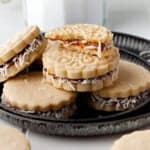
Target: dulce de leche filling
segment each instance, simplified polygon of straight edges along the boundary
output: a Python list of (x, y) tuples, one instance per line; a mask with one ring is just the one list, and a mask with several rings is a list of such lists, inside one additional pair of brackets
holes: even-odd
[(110, 77), (113, 78), (113, 74), (117, 72), (118, 72), (118, 68), (114, 69), (114, 70), (107, 73), (103, 75), (92, 78), (82, 79), (72, 79), (60, 77), (55, 76), (57, 75), (52, 74), (48, 74), (46, 67), (43, 71), (44, 74), (48, 80), (52, 81), (56, 79), (60, 84), (65, 83), (69, 85), (72, 90), (76, 90), (74, 88), (74, 84), (96, 84), (98, 80), (99, 81), (104, 80)]
[(106, 43), (98, 42), (90, 42), (85, 40), (81, 40), (75, 39), (73, 40), (64, 40), (66, 41), (61, 40), (57, 40), (58, 44), (59, 43), (64, 47), (75, 46), (79, 46), (81, 49), (86, 50), (97, 50), (97, 54), (100, 58), (101, 56), (101, 51), (107, 50), (108, 49), (112, 47), (113, 45), (112, 41)]
[(122, 111), (120, 110), (125, 110), (134, 108), (138, 105), (145, 101), (149, 96), (149, 94), (150, 94), (148, 90), (147, 90), (143, 92), (142, 92), (135, 96), (131, 96), (124, 98), (106, 98), (98, 96), (93, 94), (91, 95), (91, 99), (92, 103), (96, 103), (94, 104), (98, 103), (98, 105), (100, 105), (102, 107), (108, 105), (108, 106), (112, 106), (116, 109), (114, 110)]
[(111, 71), (107, 73), (104, 75), (98, 76), (93, 78), (83, 79), (74, 79), (64, 78), (58, 77), (54, 75), (50, 75), (55, 79), (58, 79), (62, 81), (63, 82), (67, 82), (68, 81), (74, 84), (79, 84), (77, 83), (84, 84), (89, 84), (87, 83), (91, 84), (95, 84), (97, 80), (103, 80), (108, 77), (111, 76), (112, 76), (112, 75), (115, 70), (114, 70), (112, 71)]
[(45, 117), (53, 118), (57, 119), (61, 119), (71, 117), (74, 113), (76, 111), (77, 107), (76, 103), (74, 102), (68, 105), (64, 106), (61, 108), (57, 110), (51, 110), (44, 112), (46, 111), (34, 111), (22, 110), (11, 106), (7, 101), (7, 99), (5, 95), (3, 93), (2, 97), (2, 101), (1, 103), (5, 106), (9, 107), (9, 108), (23, 113), (27, 113), (40, 116)]
[(5, 76), (7, 76), (7, 69), (13, 65), (17, 66), (15, 67), (18, 68), (24, 64), (25, 63), (29, 63), (25, 61), (26, 57), (27, 56), (34, 51), (35, 51), (38, 46), (41, 45), (42, 37), (42, 35), (38, 35), (31, 43), (26, 46), (23, 50), (8, 61), (4, 64), (0, 66), (0, 75)]

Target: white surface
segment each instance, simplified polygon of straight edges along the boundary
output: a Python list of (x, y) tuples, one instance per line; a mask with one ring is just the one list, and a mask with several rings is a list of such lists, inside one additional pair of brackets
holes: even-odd
[[(120, 136), (120, 135), (105, 137), (99, 137), (85, 138), (81, 137), (75, 138), (63, 137), (49, 136), (41, 135), (30, 132), (29, 135), (30, 140), (32, 145), (33, 145), (33, 150), (41, 150), (41, 147), (44, 147), (43, 150), (50, 150), (52, 147), (55, 150), (74, 150), (109, 150), (109, 149), (113, 143), (113, 141), (119, 138)], [(40, 140), (40, 144), (39, 142)]]
[[(44, 31), (49, 29), (52, 28), (64, 25), (65, 24), (70, 24), (78, 22), (86, 22), (95, 23), (97, 24), (102, 23), (103, 19), (103, 5), (103, 0), (60, 0), (51, 1), (47, 0), (25, 0), (26, 14), (26, 20), (28, 23), (29, 24), (38, 24), (41, 28)], [(36, 6), (35, 8), (35, 4), (36, 2)]]
[[(110, 10), (108, 14), (109, 16), (109, 26), (117, 31), (121, 31), (126, 32), (144, 37), (150, 39), (150, 19), (149, 14), (150, 16), (150, 10), (148, 10), (148, 9), (148, 0), (130, 0), (130, 4), (132, 6), (126, 5), (129, 1), (121, 0), (108, 0), (109, 2), (109, 10)], [(64, 150), (68, 149), (73, 150), (79, 149), (77, 150), (110, 150), (110, 148), (113, 142), (120, 137), (120, 135), (112, 136), (101, 137), (81, 138), (70, 138), (60, 137), (48, 136), (37, 134), (32, 132), (28, 132), (28, 136), (31, 142), (32, 148), (32, 150), (51, 150), (49, 149), (58, 150)], [(0, 33), (0, 42), (4, 41), (5, 40), (10, 37), (14, 33), (24, 26), (24, 20), (22, 15), (23, 15), (20, 5), (21, 5), (21, 1), (19, 0), (13, 0), (15, 1), (17, 5), (11, 4), (1, 5), (0, 3), (0, 26), (1, 24)], [(4, 121), (0, 120), (0, 124), (8, 124)], [(146, 6), (145, 4), (144, 6), (144, 2), (147, 2)], [(132, 7), (136, 5), (138, 7)], [(125, 13), (125, 9), (127, 10)], [(47, 16), (48, 20), (49, 16)], [(122, 6), (124, 7), (119, 7)]]
[(120, 31), (137, 35), (148, 38), (150, 39), (150, 1), (148, 0), (111, 0), (106, 0), (108, 4), (107, 7), (108, 12), (107, 15), (107, 20), (108, 27), (116, 31)]
[[(21, 3), (22, 1), (17, 0), (13, 0), (13, 2), (11, 2), (7, 4), (8, 3), (4, 4), (1, 4), (1, 1), (0, 4), (0, 42), (2, 42), (6, 40), (16, 32), (24, 26), (24, 23), (23, 14), (21, 10)], [(17, 2), (19, 1), (20, 3)]]

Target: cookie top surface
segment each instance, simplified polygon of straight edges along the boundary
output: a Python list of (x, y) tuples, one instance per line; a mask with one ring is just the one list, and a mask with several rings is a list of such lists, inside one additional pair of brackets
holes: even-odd
[(3, 150), (31, 150), (30, 145), (24, 134), (22, 133), (17, 129), (12, 127), (1, 125), (0, 128), (0, 149)]
[(144, 131), (137, 131), (130, 134), (125, 135), (120, 138), (120, 139), (115, 142), (111, 149), (112, 150), (150, 150), (150, 130), (146, 130)]
[(33, 72), (28, 74), (19, 76), (9, 80), (4, 84), (2, 100), (4, 104), (5, 103), (11, 106), (12, 107), (23, 110), (32, 111), (39, 111), (43, 112), (51, 110), (56, 110), (70, 104), (75, 101), (76, 94), (71, 92), (68, 92), (54, 88), (54, 87), (47, 83), (45, 81), (43, 78), (42, 73), (38, 72)]
[(31, 43), (35, 37), (37, 37), (40, 33), (40, 31), (38, 27), (36, 26), (30, 26), (23, 29), (23, 30), (14, 35), (15, 36), (11, 38), (11, 39), (4, 43), (5, 44), (0, 45), (0, 65), (1, 65), (8, 61), (9, 60), (24, 49), (27, 45)]
[(79, 79), (84, 78), (82, 79), (92, 78), (98, 76), (103, 75), (116, 68), (119, 63), (119, 54), (118, 49), (114, 47), (110, 49), (105, 53), (101, 59), (100, 59), (96, 56), (80, 53), (76, 51), (68, 51), (63, 48), (61, 48), (56, 45), (53, 46), (49, 47), (45, 50), (45, 51), (43, 55), (43, 63), (44, 69), (47, 69), (47, 72), (51, 75), (55, 74), (54, 75), (59, 77), (63, 77), (71, 79)]
[(138, 95), (139, 93), (149, 89), (150, 87), (150, 74), (148, 70), (147, 70), (143, 67), (134, 63), (123, 60), (121, 60), (120, 63), (119, 70), (119, 74), (118, 79), (114, 84), (113, 86), (106, 88), (105, 88), (100, 91), (95, 92), (94, 94), (101, 97), (111, 98), (115, 97), (116, 98), (124, 98), (126, 97)]
[(83, 40), (93, 42), (104, 42), (104, 43), (108, 41), (112, 41), (112, 35), (111, 31), (106, 28), (105, 27), (91, 24), (76, 24), (72, 25), (67, 25), (63, 27), (57, 28), (50, 31), (45, 34), (45, 37), (52, 40), (64, 40), (62, 41), (69, 40)]

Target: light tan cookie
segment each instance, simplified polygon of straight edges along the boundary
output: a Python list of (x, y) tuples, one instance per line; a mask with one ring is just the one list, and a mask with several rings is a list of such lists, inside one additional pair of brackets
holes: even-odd
[(105, 88), (100, 91), (97, 91), (93, 93), (90, 100), (89, 99), (90, 106), (98, 110), (113, 111), (122, 111), (124, 110), (133, 108), (145, 101), (148, 98), (150, 86), (150, 74), (148, 70), (147, 70), (143, 67), (134, 63), (129, 62), (127, 61), (121, 60), (120, 62), (118, 79), (112, 86)]
[(111, 150), (150, 150), (150, 130), (145, 130), (141, 131), (136, 131), (130, 134), (125, 135), (120, 138), (119, 140), (115, 141), (115, 142), (112, 147)]
[(4, 83), (4, 85), (2, 97), (2, 103), (9, 106), (10, 107), (23, 111), (43, 112), (48, 112), (50, 115), (50, 117), (57, 117), (59, 114), (59, 117), (66, 117), (70, 116), (74, 113), (75, 107), (75, 102), (76, 94), (71, 92), (68, 92), (54, 88), (50, 84), (46, 83), (44, 79), (43, 78), (42, 73), (38, 72), (33, 72), (28, 74), (19, 76), (11, 79)]
[(50, 40), (58, 43), (63, 47), (64, 47), (69, 50), (73, 50), (81, 52), (88, 54), (96, 55), (100, 57), (102, 56), (103, 52), (112, 47), (113, 45), (113, 43), (112, 34), (110, 30), (102, 26), (95, 25), (91, 24), (75, 24), (73, 25), (67, 25), (63, 27), (57, 28), (50, 31), (45, 34), (45, 37)]
[[(0, 82), (2, 82), (8, 79), (9, 78), (14, 76), (21, 71), (27, 67), (37, 58), (42, 54), (46, 47), (47, 43), (47, 42), (40, 33), (38, 27), (34, 26), (30, 27), (26, 28), (28, 29), (24, 29), (23, 34), (21, 31), (18, 36), (17, 34), (14, 40), (13, 38), (12, 41), (9, 41), (8, 45), (6, 45), (1, 51), (0, 49), (0, 54), (2, 58), (4, 58), (5, 62), (1, 65), (0, 66)], [(3, 55), (1, 55), (4, 52), (6, 48), (6, 55), (8, 56), (7, 58)], [(16, 49), (16, 53), (14, 52)], [(11, 58), (10, 56), (11, 54)]]
[(31, 150), (30, 144), (29, 141), (28, 141), (23, 133), (17, 129), (12, 127), (6, 126), (2, 126), (1, 124), (0, 129), (0, 149), (3, 150)]
[(49, 74), (53, 74), (59, 77), (73, 79), (79, 79), (83, 78), (84, 79), (93, 78), (97, 76), (103, 75), (113, 70), (118, 66), (119, 62), (119, 54), (118, 49), (114, 47), (115, 48), (110, 49), (109, 54), (100, 60), (98, 57), (85, 54), (74, 51), (69, 51), (69, 52), (64, 49), (59, 47), (56, 45), (46, 49), (43, 55), (43, 65)]
[(26, 28), (25, 28), (21, 31), (19, 32), (6, 42), (0, 45), (0, 65), (2, 65), (12, 58), (15, 55), (19, 53), (29, 44), (38, 36), (39, 36), (40, 32), (39, 28), (36, 26), (30, 26)]
[(150, 88), (150, 72), (143, 67), (134, 63), (129, 62), (127, 61), (121, 60), (120, 63), (120, 69), (118, 79), (113, 86), (102, 90), (98, 92), (100, 96), (105, 97), (117, 97), (124, 98), (130, 96), (134, 96)]
[(80, 53), (76, 51), (68, 51), (56, 45), (53, 46), (49, 47), (45, 50), (45, 51), (43, 55), (43, 71), (47, 81), (52, 82), (55, 87), (60, 88), (71, 91), (94, 91), (102, 88), (108, 85), (111, 85), (117, 78), (117, 67), (119, 63), (119, 53), (117, 48), (114, 48), (110, 49), (108, 54), (104, 57), (100, 59), (96, 56)]
[(60, 78), (53, 75), (49, 75), (46, 71), (43, 71), (45, 77), (47, 82), (48, 82), (54, 86), (54, 87), (66, 90), (67, 91), (72, 91), (85, 92), (96, 91), (102, 89), (103, 87), (107, 87), (112, 85), (114, 81), (116, 81), (118, 77), (118, 68), (117, 68), (112, 71), (109, 72), (104, 75), (98, 77), (86, 79), (76, 79)]

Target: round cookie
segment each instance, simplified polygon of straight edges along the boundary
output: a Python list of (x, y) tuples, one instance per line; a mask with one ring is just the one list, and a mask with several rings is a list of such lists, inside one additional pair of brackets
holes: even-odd
[(10, 39), (1, 45), (0, 46), (0, 65), (2, 65), (12, 58), (15, 55), (19, 53), (29, 44), (33, 41), (33, 39), (37, 37), (38, 35), (39, 37), (40, 32), (39, 28), (36, 26), (30, 26), (26, 28), (25, 28), (19, 32), (17, 33)]
[(76, 93), (69, 92), (57, 89), (44, 81), (46, 80), (44, 80), (41, 72), (33, 72), (13, 78), (5, 82), (4, 85), (2, 97), (2, 103), (9, 107), (22, 111), (27, 112), (39, 113), (47, 115), (50, 117), (57, 118), (67, 118), (70, 116), (72, 116), (76, 108), (75, 100), (76, 98)]
[(31, 150), (30, 144), (28, 140), (26, 139), (25, 135), (18, 130), (18, 129), (12, 127), (6, 126), (2, 126), (1, 124), (0, 129), (0, 149), (3, 150)]
[(100, 59), (96, 56), (91, 55), (78, 52), (79, 51), (68, 51), (64, 48), (60, 48), (59, 45), (55, 44), (53, 45), (48, 46), (43, 55), (43, 70), (46, 81), (50, 82), (54, 87), (63, 89), (69, 91), (76, 91), (81, 92), (90, 91), (94, 91), (102, 89), (104, 87), (109, 86), (116, 80), (118, 75), (119, 53), (117, 48), (113, 48), (109, 49), (109, 53), (101, 59)]
[(92, 24), (75, 24), (73, 25), (66, 25), (62, 27), (51, 30), (45, 34), (45, 37), (51, 41), (58, 43), (63, 47), (68, 50), (74, 50), (88, 54), (95, 55), (96, 55), (99, 57), (100, 57), (104, 54), (102, 53), (106, 51), (110, 48), (113, 47), (113, 37), (111, 31), (105, 27)]
[(136, 131), (130, 134), (125, 135), (120, 138), (119, 140), (115, 141), (115, 142), (112, 147), (111, 150), (150, 150), (150, 130), (145, 130), (141, 131)]
[(43, 37), (40, 32), (39, 28), (36, 26), (29, 26), (22, 31), (18, 33), (10, 40), (4, 44), (0, 47), (0, 82), (2, 82), (14, 76), (18, 73), (25, 69), (27, 67), (37, 58), (41, 55), (46, 47), (47, 43), (47, 42)]
[(105, 88), (100, 91), (93, 92), (91, 95), (91, 97), (89, 100), (89, 105), (95, 109), (97, 110), (112, 111), (122, 111), (133, 108), (145, 101), (147, 99), (149, 95), (150, 83), (150, 74), (148, 70), (147, 70), (143, 67), (134, 63), (129, 62), (127, 61), (121, 60), (120, 62), (118, 79), (112, 86)]

